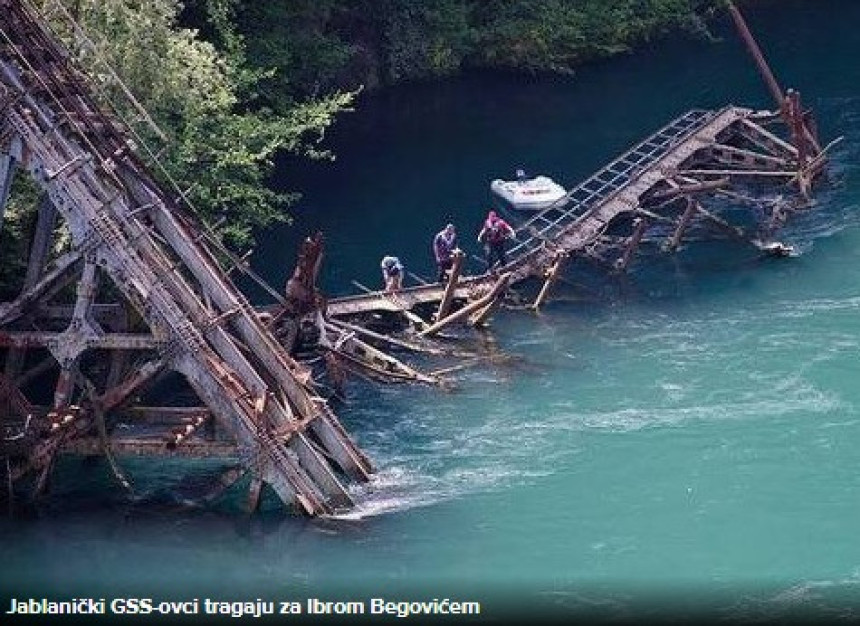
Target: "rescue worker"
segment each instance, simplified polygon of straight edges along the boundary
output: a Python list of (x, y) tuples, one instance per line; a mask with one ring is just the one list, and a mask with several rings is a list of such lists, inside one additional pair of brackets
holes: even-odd
[(401, 289), (404, 270), (404, 267), (398, 257), (388, 255), (383, 257), (380, 265), (384, 283), (384, 291), (387, 293), (392, 293)]
[(503, 267), (507, 264), (506, 251), (506, 242), (508, 238), (516, 239), (516, 233), (512, 227), (492, 210), (490, 210), (477, 239), (479, 243), (483, 243), (488, 265), (488, 271), (493, 271), (496, 265)]
[(446, 273), (453, 267), (453, 254), (457, 247), (457, 237), (455, 228), (453, 224), (448, 223), (443, 230), (439, 231), (435, 236), (433, 240), (433, 251), (437, 268), (437, 282), (445, 282), (446, 278)]

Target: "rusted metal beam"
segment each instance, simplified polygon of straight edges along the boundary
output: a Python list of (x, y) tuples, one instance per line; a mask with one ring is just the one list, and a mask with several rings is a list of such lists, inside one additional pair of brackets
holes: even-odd
[[(35, 232), (31, 242), (28, 263), (22, 288), (25, 292), (38, 282), (39, 277), (42, 273), (50, 251), (50, 247), (57, 216), (56, 209), (47, 197), (43, 196), (39, 203), (38, 217)], [(17, 376), (23, 366), (26, 356), (26, 349), (12, 349), (7, 353), (5, 367), (6, 375), (13, 378)]]
[(50, 247), (57, 218), (57, 209), (46, 195), (40, 199), (36, 228), (30, 248), (28, 264), (23, 287), (25, 291), (35, 285), (42, 274), (50, 251)]
[[(5, 33), (12, 39), (15, 61), (0, 55), (0, 82), (23, 97), (5, 112), (6, 121), (30, 151), (26, 169), (51, 198), (67, 223), (74, 244), (94, 258), (147, 323), (155, 337), (168, 340), (161, 350), (169, 366), (183, 374), (217, 419), (245, 445), (259, 447), (261, 475), (287, 504), (294, 504), (311, 514), (328, 513), (353, 503), (325, 454), (334, 458), (348, 474), (367, 480), (366, 461), (337, 422), (308, 389), (310, 372), (290, 358), (264, 328), (257, 314), (218, 265), (210, 248), (203, 247), (196, 231), (174, 213), (177, 205), (172, 192), (159, 187), (137, 156), (128, 150), (128, 130), (100, 110), (88, 92), (91, 86), (66, 63), (68, 57), (25, 4), (11, 2), (0, 15), (4, 23), (14, 22), (18, 27)], [(70, 344), (49, 346), (64, 367), (77, 359), (94, 324), (76, 314), (72, 319), (80, 328), (69, 328)], [(60, 372), (61, 395), (68, 396), (67, 382), (76, 379), (71, 370)], [(323, 455), (304, 432), (309, 427), (324, 445)], [(35, 74), (43, 89), (31, 90), (27, 87)]]
[[(128, 328), (128, 316), (124, 306), (118, 303), (93, 303), (90, 308), (90, 315), (101, 327), (117, 332), (126, 332)], [(58, 321), (67, 321), (71, 319), (74, 309), (73, 305), (59, 304), (36, 304), (28, 314), (40, 326), (46, 324), (54, 324)]]
[(21, 293), (14, 301), (0, 304), (0, 325), (6, 324), (20, 317), (35, 302), (53, 290), (58, 290), (67, 284), (72, 278), (82, 257), (78, 251), (72, 251), (58, 258), (53, 264), (52, 269), (45, 273), (39, 281), (29, 289)]
[(197, 416), (187, 423), (181, 426), (176, 427), (172, 430), (167, 442), (168, 447), (176, 447), (187, 442), (192, 435), (202, 426), (206, 423), (210, 416), (208, 411)]
[[(111, 437), (109, 441), (110, 448), (117, 457), (157, 457), (161, 458), (176, 457), (214, 458), (235, 459), (240, 458), (240, 452), (236, 443), (228, 441), (213, 441), (194, 438), (184, 440), (181, 445), (172, 445), (163, 438), (129, 437)], [(82, 455), (86, 456), (101, 455), (103, 451), (102, 443), (98, 437), (79, 437), (62, 445), (60, 451), (64, 454)]]
[[(85, 339), (86, 349), (133, 350), (156, 350), (164, 343), (156, 339), (152, 335), (127, 333), (112, 333)], [(23, 349), (49, 347), (63, 341), (67, 338), (67, 333), (31, 331), (0, 331), (0, 347)]]
[(725, 169), (690, 169), (679, 171), (677, 175), (698, 177), (699, 176), (719, 176), (723, 177), (728, 176), (762, 177), (767, 178), (794, 178), (798, 172), (794, 171), (758, 170), (747, 170), (741, 169), (737, 170)]
[[(801, 106), (798, 92), (791, 89), (785, 92), (781, 88), (740, 12), (733, 3), (729, 1), (728, 8), (737, 28), (756, 64), (784, 120), (791, 130), (792, 142), (798, 151), (800, 164), (804, 164), (807, 156), (818, 154), (821, 150), (818, 140), (810, 129)], [(808, 194), (808, 186), (801, 175), (798, 176), (801, 191), (806, 198)]]
[(61, 371), (55, 388), (54, 399), (54, 409), (62, 409), (68, 406), (74, 386), (74, 381), (79, 363), (80, 356), (87, 348), (87, 343), (97, 338), (97, 332), (89, 323), (89, 307), (94, 300), (98, 281), (95, 263), (87, 261), (84, 266), (81, 279), (78, 284), (76, 300), (72, 318), (62, 340), (55, 340), (47, 346), (60, 365)]
[[(212, 414), (208, 407), (204, 406), (187, 407), (167, 406), (149, 406), (133, 405), (125, 406), (119, 405), (112, 408), (109, 412), (121, 422), (129, 426), (141, 425), (146, 426), (180, 427), (192, 422), (201, 416), (207, 419), (211, 418)], [(40, 405), (32, 405), (32, 413), (36, 415), (43, 415), (52, 412), (51, 407)], [(104, 402), (97, 397), (94, 403), (101, 403), (104, 407)]]
[(53, 463), (54, 457), (59, 447), (66, 442), (87, 431), (92, 425), (91, 420), (80, 413), (79, 407), (72, 406), (60, 413), (49, 413), (47, 417), (50, 426), (48, 435), (36, 443), (29, 452), (26, 460), (12, 468), (12, 481), (16, 482), (29, 473), (36, 470), (43, 470), (39, 481), (43, 487), (46, 483), (47, 477), (45, 470), (49, 470)]
[(718, 162), (735, 167), (746, 167), (752, 169), (767, 167), (780, 168), (789, 168), (793, 165), (788, 159), (759, 153), (752, 151), (724, 144), (716, 143), (708, 148), (711, 158)]
[(34, 408), (26, 397), (21, 391), (19, 386), (4, 374), (0, 373), (0, 400), (5, 400), (10, 408), (18, 417), (23, 418), (33, 414)]
[[(232, 318), (233, 326), (255, 357), (278, 383), (299, 415), (295, 416), (288, 406), (262, 402), (268, 418), (275, 426), (296, 433), (295, 442), (291, 442), (302, 463), (313, 475), (316, 482), (325, 486), (332, 494), (331, 500), (338, 506), (351, 503), (348, 494), (326, 464), (313, 449), (301, 433), (291, 426), (297, 417), (308, 419), (315, 434), (323, 441), (327, 451), (347, 474), (357, 480), (368, 480), (367, 470), (358, 460), (360, 456), (354, 443), (337, 424), (335, 416), (319, 413), (318, 398), (312, 397), (305, 386), (309, 381), (311, 373), (290, 358), (265, 329), (257, 314), (224, 276), (217, 273), (214, 258), (204, 249), (194, 245), (193, 239), (156, 196), (150, 196), (157, 208), (152, 213), (160, 232), (175, 251), (186, 263), (212, 300), (223, 311), (238, 308), (239, 314)], [(231, 353), (233, 343), (227, 343), (220, 337), (219, 351)], [(230, 363), (245, 367), (241, 355), (233, 352)], [(144, 184), (131, 184), (137, 194), (147, 190)], [(262, 391), (254, 396), (259, 400), (269, 395), (264, 385)], [(277, 453), (279, 461), (287, 458)]]
[(111, 411), (121, 420), (133, 424), (154, 425), (177, 426), (192, 422), (202, 415), (211, 416), (210, 410), (206, 406), (188, 407), (152, 406), (135, 405), (115, 408)]
[(348, 322), (333, 318), (325, 320), (326, 324), (334, 326), (341, 330), (349, 330), (368, 338), (388, 344), (395, 347), (415, 352), (430, 354), (446, 354), (445, 350), (433, 346), (420, 344), (414, 342), (388, 336)]
[(106, 413), (111, 411), (125, 403), (132, 395), (140, 390), (143, 386), (149, 382), (165, 368), (167, 362), (162, 358), (157, 358), (147, 362), (134, 370), (128, 378), (118, 385), (107, 389), (97, 400)]
[(58, 366), (55, 359), (50, 354), (48, 356), (39, 361), (36, 365), (26, 371), (15, 379), (15, 384), (22, 388), (26, 386), (36, 378)]
[(681, 185), (664, 190), (656, 191), (649, 197), (654, 200), (668, 200), (679, 196), (712, 191), (728, 186), (730, 182), (728, 178), (724, 177), (719, 179), (711, 181), (700, 181), (681, 186)]
[(739, 10), (735, 6), (730, 0), (727, 5), (732, 18), (739, 33), (754, 61), (758, 69), (760, 74), (772, 96), (777, 107), (782, 108), (784, 99), (783, 90), (777, 81), (762, 52)]
[(320, 344), (326, 349), (330, 350), (346, 360), (354, 366), (362, 369), (375, 378), (392, 381), (400, 381), (419, 382), (429, 384), (440, 384), (440, 379), (424, 374), (418, 370), (358, 339), (354, 331), (343, 330), (324, 323), (320, 315), (319, 329), (320, 333)]
[(316, 283), (321, 264), (323, 253), (323, 240), (322, 233), (318, 232), (312, 237), (307, 237), (301, 244), (294, 272), (285, 284), (285, 300), (284, 309), (288, 311), (291, 316), (297, 318), (318, 308), (321, 303), (321, 295), (317, 288)]
[(687, 198), (686, 208), (678, 221), (676, 229), (664, 248), (668, 251), (673, 252), (679, 247), (682, 237), (698, 208), (698, 204), (692, 198)]
[[(732, 236), (747, 242), (752, 242), (743, 229), (728, 222), (719, 216), (705, 209), (703, 204), (696, 202), (696, 212), (703, 217), (707, 219)], [(667, 183), (671, 189), (679, 190), (687, 187), (694, 186), (701, 183), (699, 180), (679, 175), (678, 179), (687, 185), (682, 185), (674, 179), (667, 179)], [(717, 193), (728, 193), (721, 188), (716, 190)], [(693, 199), (688, 196), (688, 201)]]
[(742, 119), (735, 128), (742, 137), (762, 149), (768, 151), (775, 155), (779, 155), (789, 160), (797, 160), (798, 156), (798, 152), (797, 148), (778, 136), (764, 128), (758, 124), (748, 119)]

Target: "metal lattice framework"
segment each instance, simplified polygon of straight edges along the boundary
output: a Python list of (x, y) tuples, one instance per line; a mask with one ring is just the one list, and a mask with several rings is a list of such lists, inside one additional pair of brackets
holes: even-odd
[[(260, 480), (271, 486), (283, 502), (309, 514), (329, 513), (353, 505), (343, 479), (366, 481), (372, 468), (324, 401), (311, 390), (308, 370), (288, 355), (220, 265), (206, 235), (170, 191), (165, 190), (133, 150), (132, 132), (92, 98), (94, 88), (33, 9), (19, 0), (1, 0), (0, 9), (0, 216), (16, 169), (29, 176), (44, 194), (23, 289), (16, 299), (0, 304), (0, 347), (5, 355), (0, 394), (13, 418), (4, 424), (8, 442), (20, 435), (30, 444), (7, 451), (10, 483), (36, 475), (36, 493), (44, 487), (57, 451), (68, 448), (84, 451), (119, 449), (144, 454), (234, 454), (252, 477), (252, 492), (259, 494)], [(152, 406), (138, 415), (155, 415), (173, 428), (158, 438), (119, 441), (107, 436), (106, 419), (122, 414), (127, 421), (136, 418), (131, 406), (144, 387), (166, 370), (180, 373), (209, 411)], [(49, 259), (51, 236), (58, 216), (72, 239), (63, 255)], [(52, 383), (52, 398), (27, 399), (27, 382)], [(195, 435), (211, 416), (221, 436), (213, 441)], [(99, 284), (109, 285), (110, 303), (98, 302)], [(15, 420), (29, 419), (26, 430), (15, 433)], [(236, 481), (242, 472), (229, 472), (229, 481)]]

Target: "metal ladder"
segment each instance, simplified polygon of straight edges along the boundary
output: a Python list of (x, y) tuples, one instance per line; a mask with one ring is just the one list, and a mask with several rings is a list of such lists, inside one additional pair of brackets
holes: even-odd
[(586, 215), (593, 208), (630, 183), (642, 172), (665, 155), (674, 147), (705, 126), (716, 116), (716, 111), (694, 109), (677, 118), (614, 160), (568, 192), (562, 200), (533, 216), (516, 228), (518, 243), (509, 253), (512, 259), (524, 257), (541, 247), (548, 241), (553, 241), (574, 222)]

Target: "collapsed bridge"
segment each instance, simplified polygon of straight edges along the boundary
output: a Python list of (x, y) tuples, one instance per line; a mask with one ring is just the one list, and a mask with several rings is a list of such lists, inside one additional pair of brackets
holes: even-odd
[[(626, 271), (648, 232), (665, 233), (664, 249), (675, 251), (697, 221), (772, 254), (788, 250), (774, 238), (791, 212), (807, 204), (813, 183), (824, 170), (829, 145), (821, 148), (810, 113), (802, 108), (798, 92), (780, 89), (734, 7), (730, 7), (778, 106), (774, 112), (738, 107), (687, 111), (568, 191), (564, 199), (516, 224), (517, 237), (507, 265), (497, 271), (464, 276), (464, 257), (458, 256), (445, 284), (423, 284), (388, 293), (370, 291), (325, 301), (315, 285), (323, 249), (320, 237), (306, 240), (295, 272), (277, 306), (255, 310), (229, 277), (232, 269), (248, 270), (193, 216), (182, 192), (165, 182), (137, 152), (133, 124), (95, 99), (96, 85), (76, 64), (42, 17), (23, 0), (0, 0), (0, 235), (11, 183), (17, 172), (29, 176), (42, 193), (20, 294), (0, 305), (0, 449), (9, 502), (26, 488), (34, 496), (46, 490), (58, 454), (104, 455), (121, 484), (131, 486), (115, 459), (121, 455), (214, 457), (228, 463), (207, 499), (246, 479), (249, 509), (257, 508), (263, 485), (269, 485), (285, 505), (310, 515), (330, 514), (353, 506), (349, 482), (366, 482), (373, 471), (369, 460), (348, 435), (315, 384), (311, 368), (290, 354), (304, 326), (312, 328), (330, 374), (342, 368), (383, 381), (444, 382), (438, 374), (421, 372), (378, 346), (436, 354), (444, 352), (430, 341), (446, 327), (463, 321), (482, 326), (515, 284), (535, 278), (540, 286), (530, 308), (542, 307), (566, 263), (578, 258), (594, 261), (614, 272)], [(180, 374), (197, 397), (168, 406), (150, 404), (146, 392), (172, 372)], [(714, 196), (754, 208), (760, 217), (753, 227), (733, 223), (706, 204)], [(414, 331), (410, 337), (390, 336), (362, 325), (363, 317), (385, 312), (402, 318)], [(749, 182), (775, 184), (794, 192), (793, 198), (763, 201), (750, 195)], [(58, 221), (69, 234), (70, 243), (57, 242)], [(70, 20), (58, 0), (44, 5)], [(122, 431), (128, 425), (140, 428), (134, 435)]]

